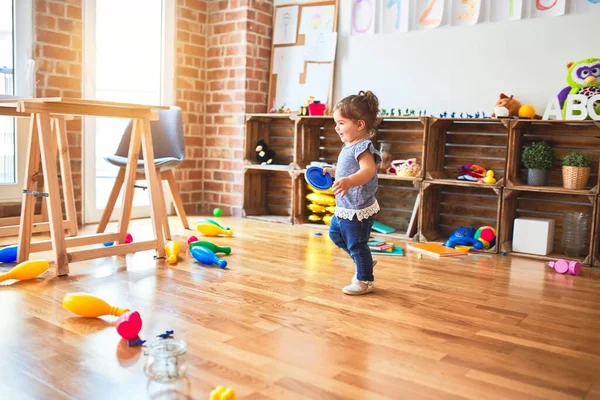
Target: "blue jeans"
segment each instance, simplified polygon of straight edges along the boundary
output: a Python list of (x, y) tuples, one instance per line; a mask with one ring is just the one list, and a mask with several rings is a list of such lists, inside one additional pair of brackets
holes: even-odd
[(361, 281), (374, 281), (373, 270), (373, 261), (371, 253), (367, 243), (368, 243), (372, 227), (375, 220), (375, 215), (360, 221), (355, 217), (351, 220), (341, 218), (340, 220), (335, 215), (331, 220), (329, 234), (332, 241), (340, 248), (346, 251), (355, 262), (356, 268), (357, 279)]

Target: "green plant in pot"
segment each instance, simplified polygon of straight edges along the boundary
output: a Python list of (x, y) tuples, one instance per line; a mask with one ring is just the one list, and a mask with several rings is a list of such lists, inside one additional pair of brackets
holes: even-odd
[(525, 148), (522, 154), (522, 160), (524, 165), (528, 170), (528, 174), (527, 181), (529, 185), (538, 186), (543, 186), (546, 184), (547, 176), (547, 172), (552, 166), (555, 160), (555, 156), (554, 151), (548, 142), (543, 141), (541, 142), (535, 142)]
[(588, 181), (591, 170), (592, 160), (591, 156), (585, 153), (577, 152), (572, 152), (562, 157), (562, 169), (563, 187), (569, 189), (575, 189), (580, 190), (585, 189)]

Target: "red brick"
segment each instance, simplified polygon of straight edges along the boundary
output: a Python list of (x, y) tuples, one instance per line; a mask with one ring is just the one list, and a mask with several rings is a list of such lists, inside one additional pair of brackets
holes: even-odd
[(51, 59), (57, 59), (67, 61), (78, 61), (78, 53), (75, 51), (69, 49), (51, 46), (52, 45), (43, 45), (42, 48), (42, 53), (44, 57)]
[(60, 17), (64, 17), (65, 15), (65, 5), (57, 2), (51, 2), (49, 3), (48, 4), (48, 13), (51, 15)]

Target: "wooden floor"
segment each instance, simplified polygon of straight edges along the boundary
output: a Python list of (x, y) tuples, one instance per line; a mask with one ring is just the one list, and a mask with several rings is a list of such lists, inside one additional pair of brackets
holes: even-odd
[[(585, 268), (582, 276), (559, 275), (539, 261), (497, 256), (493, 258), (475, 257), (440, 261), (410, 253), (405, 257), (381, 257), (375, 271), (376, 292), (359, 298), (343, 295), (340, 289), (351, 280), (354, 268), (347, 255), (333, 246), (325, 230), (240, 219), (220, 219), (235, 232), (234, 238), (217, 238), (214, 242), (232, 247), (228, 269), (200, 266), (186, 253), (176, 267), (153, 260), (153, 251), (73, 264), (70, 277), (54, 278), (49, 271), (36, 280), (0, 285), (0, 399), (94, 399), (183, 398), (208, 399), (209, 392), (218, 385), (235, 388), (239, 399), (458, 399), (563, 399), (600, 398), (600, 269)], [(144, 340), (170, 329), (188, 344), (188, 378), (170, 386), (148, 381), (142, 370), (146, 358), (141, 348), (128, 348), (113, 328), (116, 317), (88, 319), (75, 316), (60, 306), (65, 294), (78, 291), (92, 293), (115, 305), (140, 311), (143, 321), (141, 336)], [(152, 234), (148, 219), (133, 222), (132, 235), (140, 240)], [(192, 231), (184, 231), (173, 217), (172, 230), (183, 245)]]

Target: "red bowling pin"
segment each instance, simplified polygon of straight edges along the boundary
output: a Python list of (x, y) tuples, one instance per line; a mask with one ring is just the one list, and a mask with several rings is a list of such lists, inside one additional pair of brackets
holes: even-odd
[(218, 265), (220, 268), (225, 268), (227, 265), (227, 261), (219, 258), (215, 254), (215, 253), (204, 247), (199, 246), (191, 248), (191, 252), (192, 256), (199, 262), (203, 264), (209, 265), (214, 264)]

